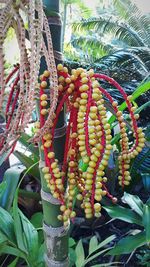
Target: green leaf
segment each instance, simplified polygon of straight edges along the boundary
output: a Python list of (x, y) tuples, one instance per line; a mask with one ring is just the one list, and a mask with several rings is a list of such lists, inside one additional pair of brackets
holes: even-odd
[(1, 231), (0, 234), (0, 250), (2, 245), (3, 247), (4, 243), (6, 244), (8, 241), (8, 239), (6, 235), (4, 235)]
[(137, 109), (135, 112), (135, 114), (138, 114), (145, 109), (150, 106), (150, 101), (149, 101), (145, 103), (138, 108)]
[(11, 216), (7, 211), (0, 207), (0, 231), (7, 236), (8, 240), (9, 240), (14, 243), (16, 243), (16, 240), (14, 230), (14, 222)]
[(25, 168), (25, 167), (20, 166), (16, 167), (17, 166), (13, 167), (12, 167), (7, 170), (4, 175), (4, 179), (3, 179), (7, 186), (4, 193), (3, 194), (2, 198), (0, 203), (3, 208), (7, 210), (9, 210), (11, 208), (15, 193), (18, 183), (19, 179), (21, 174)]
[(69, 263), (69, 267), (74, 266), (77, 258), (77, 256), (74, 249), (73, 248), (69, 248), (69, 258), (70, 262)]
[(98, 252), (92, 256), (89, 257), (85, 260), (83, 265), (82, 266), (82, 267), (86, 266), (86, 264), (93, 260), (102, 254), (106, 252), (112, 248), (110, 247), (108, 248), (107, 248), (103, 250)]
[(24, 241), (23, 230), (22, 224), (19, 212), (18, 203), (17, 204), (18, 198), (18, 190), (17, 188), (13, 203), (13, 210), (14, 224), (14, 228), (17, 240), (18, 247), (19, 247), (21, 251), (22, 249), (22, 251), (27, 253), (26, 246)]
[(5, 247), (1, 249), (1, 254), (5, 254), (12, 255), (18, 257), (22, 257), (20, 258), (26, 259), (26, 255), (19, 249), (9, 246), (5, 246)]
[(35, 161), (33, 160), (29, 157), (18, 151), (15, 151), (14, 154), (27, 169), (28, 169), (37, 162), (37, 166), (36, 164), (33, 168), (30, 169), (28, 173), (33, 176), (33, 177), (39, 181), (40, 181), (40, 174), (38, 166), (38, 161)]
[(45, 267), (44, 255), (45, 251), (45, 243), (43, 243), (39, 248), (36, 264), (35, 266), (41, 267)]
[(76, 266), (79, 267), (83, 266), (84, 261), (85, 257), (84, 250), (82, 242), (82, 240), (80, 240), (77, 245), (75, 250), (77, 258), (76, 261)]
[(143, 226), (142, 219), (140, 216), (133, 211), (129, 210), (131, 209), (124, 208), (118, 205), (113, 205), (115, 206), (107, 206), (107, 207), (105, 206), (104, 208), (112, 218), (116, 218), (130, 223), (135, 223), (135, 224)]
[(2, 206), (1, 203), (1, 199), (7, 186), (7, 185), (6, 181), (4, 181), (0, 183), (0, 206)]
[(33, 216), (32, 216), (30, 221), (35, 228), (39, 228), (42, 227), (43, 221), (43, 213), (41, 212), (36, 212), (38, 213), (34, 213)]
[(97, 249), (103, 248), (102, 247), (107, 245), (109, 243), (113, 241), (116, 237), (115, 235), (112, 235), (110, 236), (104, 240), (100, 243), (98, 244)]
[(146, 234), (146, 240), (149, 244), (150, 240), (150, 205), (146, 205), (145, 203), (144, 207), (143, 218), (143, 224), (145, 228)]
[[(142, 82), (136, 89), (133, 93), (132, 96), (132, 101), (133, 101), (139, 97), (141, 95), (146, 92), (150, 89), (150, 81), (145, 82), (144, 83)], [(124, 102), (120, 105), (119, 110), (123, 111), (124, 109), (125, 111), (126, 105), (126, 103)], [(112, 115), (109, 120), (109, 122), (110, 124), (114, 122), (116, 118), (114, 115)]]
[(99, 250), (101, 248), (105, 246), (109, 243), (113, 241), (115, 239), (115, 235), (111, 235), (111, 236), (107, 238), (97, 245), (97, 247), (94, 251), (88, 255), (89, 256), (85, 259), (83, 267), (84, 266), (86, 266), (86, 264), (94, 259), (104, 253), (110, 249), (110, 247), (98, 252), (93, 255), (93, 252)]
[(122, 196), (122, 201), (130, 206), (132, 209), (133, 210), (142, 217), (143, 215), (143, 203), (139, 197), (135, 195), (131, 195), (131, 194), (125, 192), (123, 198)]
[(34, 262), (36, 261), (39, 248), (38, 245), (38, 233), (34, 226), (31, 224), (29, 220), (25, 217), (23, 213), (19, 210), (19, 213), (23, 230), (24, 234), (25, 242), (26, 240), (26, 245), (28, 253), (30, 260), (30, 261)]
[(98, 241), (96, 236), (94, 236), (90, 239), (89, 248), (89, 254), (91, 254), (96, 250), (98, 245)]
[(28, 142), (29, 140), (30, 138), (31, 140), (31, 136), (25, 133), (22, 133), (21, 136), (18, 141), (24, 146), (25, 146), (27, 150), (31, 152), (36, 158), (37, 156), (37, 161), (39, 158), (39, 153), (38, 148), (36, 148), (33, 144)]
[(9, 155), (11, 151), (11, 149), (7, 150), (9, 151), (3, 153), (0, 158), (0, 167), (2, 165), (5, 160), (6, 160)]
[(120, 240), (111, 251), (108, 252), (107, 255), (115, 255), (128, 254), (132, 252), (139, 247), (145, 244), (146, 242), (146, 236), (145, 232), (141, 232), (133, 236), (128, 236)]
[(69, 240), (69, 248), (70, 248), (76, 245), (76, 243), (74, 239), (70, 237)]
[(17, 266), (18, 258), (19, 260), (18, 256), (13, 262), (8, 265), (8, 267), (16, 267)]
[(86, 171), (88, 167), (88, 164), (83, 162), (82, 158), (79, 162), (79, 169), (83, 171), (83, 172), (87, 172)]

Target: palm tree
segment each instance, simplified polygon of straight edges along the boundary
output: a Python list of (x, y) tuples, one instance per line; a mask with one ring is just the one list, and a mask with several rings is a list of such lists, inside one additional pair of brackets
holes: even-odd
[[(45, 183), (42, 171), (41, 172), (42, 194), (41, 194), (43, 206), (43, 218), (44, 222), (43, 227), (45, 234), (45, 241), (46, 249), (45, 258), (46, 266), (52, 266), (50, 267), (56, 266), (67, 267), (69, 266), (68, 255), (68, 230), (64, 228), (61, 222), (57, 218), (60, 212), (60, 206), (58, 201), (52, 197)], [(59, 0), (44, 0), (45, 10), (47, 16), (49, 21), (49, 25), (51, 29), (51, 31), (55, 56), (56, 64), (62, 62), (61, 47), (61, 23), (59, 11)], [(64, 149), (63, 149), (65, 141), (65, 130), (63, 135), (57, 136), (57, 139), (54, 144), (56, 157), (57, 157), (60, 163), (63, 161), (63, 153)], [(64, 111), (62, 111), (59, 120), (57, 124), (57, 132), (59, 132), (59, 128), (64, 128), (65, 120), (65, 116)], [(44, 156), (40, 150), (40, 155), (41, 161), (44, 160)], [(42, 62), (41, 73), (44, 68), (44, 62)]]

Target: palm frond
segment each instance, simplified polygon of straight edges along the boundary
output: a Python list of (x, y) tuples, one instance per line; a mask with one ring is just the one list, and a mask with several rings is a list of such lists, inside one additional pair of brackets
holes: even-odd
[(111, 34), (113, 39), (113, 37), (123, 41), (124, 43), (125, 41), (127, 45), (131, 46), (145, 46), (145, 44), (143, 40), (133, 28), (131, 28), (131, 26), (124, 22), (121, 22), (116, 18), (112, 16), (110, 17), (104, 17), (102, 16), (98, 18), (94, 18), (82, 21), (79, 23), (74, 23), (72, 27), (74, 33), (80, 33), (84, 34), (89, 31), (92, 30), (96, 33), (103, 34)]
[(116, 46), (109, 43), (109, 44), (105, 42), (101, 39), (95, 36), (90, 35), (88, 36), (83, 36), (72, 38), (71, 44), (72, 44), (75, 49), (82, 49), (82, 50), (90, 55), (92, 55), (93, 58), (97, 59), (106, 55), (110, 53), (111, 53), (116, 50)]
[(144, 41), (145, 45), (150, 45), (150, 16), (146, 15), (143, 15), (139, 9), (133, 1), (127, 0), (126, 1), (122, 0), (113, 0), (113, 4), (117, 13), (118, 17), (125, 20), (128, 24), (129, 26), (133, 28)]

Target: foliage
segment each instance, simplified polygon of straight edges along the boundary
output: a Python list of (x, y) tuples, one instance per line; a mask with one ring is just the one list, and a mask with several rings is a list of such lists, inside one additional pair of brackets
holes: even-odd
[[(99, 14), (95, 17), (88, 19), (75, 22), (72, 27), (72, 34), (71, 39), (65, 47), (66, 64), (72, 67), (76, 64), (88, 68), (92, 68), (96, 71), (100, 71), (116, 79), (123, 87), (128, 94), (132, 93), (142, 80), (146, 77), (148, 82), (150, 63), (150, 50), (149, 25), (150, 19), (149, 15), (142, 15), (136, 5), (130, 0), (125, 1), (121, 0), (118, 1), (112, 0), (106, 10), (105, 1), (101, 1), (99, 9)], [(149, 93), (140, 97), (138, 104), (146, 103)], [(123, 99), (115, 93), (112, 92), (120, 103)], [(142, 117), (147, 116), (147, 120), (149, 120), (149, 116), (144, 112)], [(147, 113), (149, 113), (149, 108), (147, 108)], [(107, 91), (111, 88), (106, 87)]]
[(40, 267), (44, 266), (43, 257), (44, 245), (39, 242), (38, 237), (38, 233), (36, 229), (31, 223), (24, 215), (18, 207), (17, 201), (18, 197), (18, 190), (17, 190), (14, 198), (12, 212), (9, 213), (9, 212), (0, 207), (0, 237), (1, 235), (0, 243), (0, 254), (3, 255), (7, 254), (16, 257), (11, 264), (15, 264), (20, 261), (21, 258), (24, 262), (26, 262), (27, 266), (32, 267), (36, 266)]
[[(76, 244), (73, 239), (70, 239), (70, 243), (69, 241), (70, 247), (69, 253), (70, 255), (70, 266), (74, 266), (74, 263), (76, 267), (83, 267), (90, 262), (92, 262), (98, 257), (102, 255), (106, 252), (112, 248), (107, 245), (112, 242), (115, 238), (115, 236), (113, 235), (111, 236), (107, 238), (103, 241), (99, 243), (97, 238), (98, 237), (94, 236), (90, 239), (88, 253), (87, 257), (86, 254), (83, 244), (83, 241), (81, 240)], [(111, 263), (105, 263), (96, 265), (92, 265), (92, 267), (96, 267), (97, 266), (101, 267), (108, 266), (115, 266), (113, 265), (117, 263), (115, 262)], [(101, 248), (105, 247), (104, 248), (104, 249)]]
[[(123, 195), (122, 201), (130, 207), (130, 209), (128, 208), (117, 205), (111, 206), (105, 206), (105, 209), (111, 217), (116, 219), (116, 218), (124, 221), (130, 223), (138, 225), (138, 229), (130, 232), (131, 235), (128, 235), (120, 240), (111, 251), (110, 250), (107, 254), (111, 255), (115, 255), (128, 254), (132, 252), (138, 248), (150, 242), (150, 230), (149, 226), (150, 212), (150, 203), (149, 198), (145, 204), (144, 204), (138, 196), (133, 195), (126, 193), (124, 193), (124, 197)], [(141, 231), (141, 227), (142, 225), (142, 229)]]

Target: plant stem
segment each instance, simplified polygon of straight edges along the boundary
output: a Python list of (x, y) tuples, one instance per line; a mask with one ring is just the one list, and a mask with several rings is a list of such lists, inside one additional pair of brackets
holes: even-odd
[[(39, 165), (41, 177), (41, 182), (42, 188), (41, 193), (43, 209), (43, 220), (44, 218), (43, 228), (45, 235), (45, 242), (46, 246), (45, 261), (47, 267), (69, 267), (68, 256), (68, 230), (63, 227), (62, 223), (56, 218), (60, 213), (60, 204), (58, 200), (52, 197), (45, 181), (42, 171), (41, 171), (44, 166), (44, 155), (41, 149), (39, 143), (40, 161)], [(45, 11), (48, 18), (53, 42), (53, 46), (56, 64), (62, 62), (61, 47), (62, 47), (61, 42), (61, 22), (59, 12), (59, 0), (44, 0)], [(63, 159), (65, 140), (65, 130), (63, 134), (56, 134), (54, 142), (54, 148), (56, 157), (59, 161), (59, 163), (62, 163)], [(65, 115), (64, 108), (60, 114), (56, 128), (58, 133), (60, 128), (65, 127)], [(42, 62), (41, 73), (45, 68), (44, 64), (46, 63)]]

